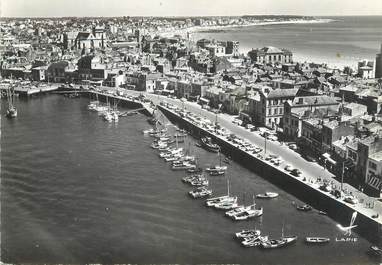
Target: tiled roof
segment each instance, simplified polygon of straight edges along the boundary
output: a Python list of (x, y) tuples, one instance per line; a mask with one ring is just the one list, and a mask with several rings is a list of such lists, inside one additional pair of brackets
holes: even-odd
[(278, 98), (293, 97), (297, 94), (298, 90), (299, 89), (275, 89), (273, 90), (269, 90), (271, 91), (267, 94), (264, 95), (268, 98)]
[[(328, 95), (316, 95), (312, 96), (298, 97), (294, 98), (292, 105), (294, 106), (303, 105), (332, 105), (338, 104), (338, 103), (335, 98), (327, 96)], [(301, 99), (304, 101), (301, 103), (299, 103)]]

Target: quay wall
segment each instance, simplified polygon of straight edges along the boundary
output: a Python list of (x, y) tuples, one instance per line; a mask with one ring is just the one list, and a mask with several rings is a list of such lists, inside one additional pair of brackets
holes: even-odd
[(133, 100), (126, 98), (116, 96), (108, 95), (101, 93), (99, 93), (94, 91), (90, 91), (86, 93), (81, 94), (84, 95), (95, 98), (95, 95), (98, 95), (98, 100), (102, 102), (109, 102), (112, 107), (115, 103), (119, 106), (125, 107), (131, 109), (139, 109), (144, 108), (140, 111), (146, 115), (151, 116), (152, 114), (150, 111), (145, 108), (143, 104), (139, 101)]
[[(253, 172), (265, 179), (274, 184), (308, 204), (312, 205), (316, 209), (327, 212), (328, 216), (337, 222), (339, 222), (344, 226), (348, 226), (352, 215), (355, 210), (350, 206), (330, 196), (324, 192), (305, 183), (299, 178), (294, 177), (281, 168), (274, 166), (267, 162), (251, 155), (230, 143), (224, 140), (188, 121), (164, 107), (157, 106), (171, 122), (175, 123), (181, 128), (185, 129), (198, 139), (202, 136), (208, 136), (221, 146), (223, 153), (232, 157), (232, 159), (238, 162)], [(373, 243), (378, 243), (380, 239), (380, 224), (371, 218), (359, 212), (355, 223), (359, 226), (353, 230)]]

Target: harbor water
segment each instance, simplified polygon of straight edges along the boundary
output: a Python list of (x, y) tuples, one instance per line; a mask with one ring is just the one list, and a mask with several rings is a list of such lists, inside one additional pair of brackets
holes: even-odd
[[(16, 104), (19, 114), (14, 120), (5, 118), (5, 108), (1, 107), (1, 261), (9, 263), (235, 263), (258, 264), (375, 264), (379, 262), (367, 254), (370, 243), (354, 233), (346, 240), (334, 221), (314, 210), (310, 212), (298, 212), (293, 203), (299, 205), (304, 203), (266, 181), (267, 176), (260, 177), (234, 162), (229, 163), (226, 177), (208, 177), (215, 196), (227, 193), (227, 176), (230, 181), (231, 194), (238, 195), (240, 203), (251, 204), (253, 195), (267, 191), (277, 192), (281, 196), (272, 200), (256, 200), (257, 205), (264, 207), (264, 216), (250, 221), (234, 222), (224, 216), (224, 212), (206, 207), (203, 199), (194, 201), (186, 193), (193, 189), (180, 181), (186, 174), (182, 171), (174, 171), (158, 156), (158, 152), (150, 147), (153, 138), (142, 135), (142, 130), (151, 128), (143, 114), (120, 118), (119, 123), (107, 123), (95, 113), (87, 110), (88, 98), (71, 99), (58, 95), (46, 95), (28, 99), (17, 99)], [(283, 226), (285, 235), (296, 235), (300, 238), (295, 244), (281, 249), (267, 250), (256, 248), (243, 248), (234, 237), (234, 233), (246, 228), (256, 228), (273, 238), (280, 237)], [(190, 154), (198, 156), (199, 166), (219, 164), (219, 156), (195, 146), (196, 140), (189, 136), (182, 145)], [(321, 246), (304, 244), (304, 236), (315, 236), (330, 237), (331, 243)]]

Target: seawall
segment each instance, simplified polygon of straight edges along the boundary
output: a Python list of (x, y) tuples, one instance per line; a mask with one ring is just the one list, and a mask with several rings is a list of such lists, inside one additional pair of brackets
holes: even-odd
[[(236, 161), (263, 178), (274, 184), (308, 204), (319, 210), (327, 212), (328, 216), (347, 227), (355, 209), (350, 205), (331, 196), (327, 193), (309, 185), (300, 178), (296, 178), (281, 168), (277, 167), (242, 150), (226, 140), (201, 128), (173, 112), (162, 106), (157, 106), (169, 120), (174, 123), (190, 132), (195, 138), (199, 138), (203, 136), (210, 136), (216, 143), (220, 145), (224, 154), (229, 155)], [(373, 243), (377, 243), (382, 239), (380, 234), (381, 226), (377, 221), (359, 212), (355, 223), (359, 226), (353, 230)]]

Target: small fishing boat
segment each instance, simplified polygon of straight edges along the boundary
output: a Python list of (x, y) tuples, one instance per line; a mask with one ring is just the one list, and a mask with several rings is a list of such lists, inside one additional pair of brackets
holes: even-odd
[(375, 245), (371, 245), (373, 246), (370, 246), (369, 251), (372, 255), (379, 257), (381, 257), (382, 255), (382, 249), (379, 247)]
[(245, 211), (241, 213), (237, 214), (232, 217), (235, 221), (246, 220), (250, 218), (258, 217), (262, 215), (263, 215), (263, 207), (259, 208), (261, 209), (256, 209), (255, 206), (252, 206), (251, 209)]
[(210, 207), (220, 204), (224, 202), (236, 202), (236, 203), (235, 207), (229, 208), (225, 208), (226, 205), (225, 205), (220, 209), (225, 209), (230, 210), (230, 209), (238, 207), (237, 202), (237, 197), (234, 197), (230, 196), (230, 188), (229, 181), (227, 178), (227, 195), (222, 196), (208, 199), (206, 200), (206, 204), (209, 208)]
[(322, 237), (306, 237), (305, 240), (306, 243), (317, 244), (321, 244), (330, 242), (330, 238)]
[(318, 211), (318, 214), (325, 215), (327, 215), (327, 212), (323, 211)]
[(280, 239), (272, 239), (261, 242), (261, 247), (265, 249), (271, 249), (284, 247), (293, 243), (297, 241), (297, 236), (284, 236), (284, 225), (283, 225)]
[(234, 199), (224, 201), (216, 204), (213, 206), (217, 209), (226, 210), (228, 210), (238, 207), (237, 198), (237, 197), (232, 198)]
[(189, 192), (189, 195), (193, 198), (201, 198), (206, 197), (212, 195), (212, 190), (208, 189), (205, 187), (200, 187), (194, 190)]
[(210, 167), (207, 167), (205, 170), (208, 172), (219, 171), (223, 171), (227, 170), (227, 166), (214, 166)]
[(200, 168), (196, 168), (188, 169), (187, 172), (190, 173), (199, 173), (203, 172), (203, 169), (199, 167)]
[(206, 205), (210, 207), (214, 206), (219, 203), (226, 201), (232, 200), (233, 198), (227, 195), (223, 195), (225, 196), (216, 197), (207, 199), (206, 201)]
[(8, 107), (6, 113), (6, 117), (10, 118), (11, 119), (17, 117), (18, 112), (17, 111), (16, 107), (14, 105), (14, 89), (9, 88), (7, 91), (8, 103)]
[(266, 193), (256, 195), (256, 197), (262, 199), (266, 199), (275, 198), (279, 196), (279, 194), (274, 192), (264, 192)]
[(293, 243), (296, 242), (297, 238), (297, 236), (289, 236), (287, 237), (282, 237), (279, 239), (273, 239), (261, 242), (261, 247), (265, 249), (271, 249), (284, 247)]
[(255, 236), (247, 238), (240, 243), (245, 247), (252, 247), (259, 246), (264, 242), (268, 241), (268, 236), (262, 236), (258, 235), (260, 236)]
[(216, 144), (213, 143), (210, 137), (202, 137), (201, 139), (201, 143), (202, 147), (203, 147), (207, 150), (211, 152), (215, 152), (216, 153), (220, 151), (220, 146)]
[(211, 171), (208, 173), (212, 176), (220, 176), (225, 174), (225, 171), (224, 170), (221, 170), (217, 171)]
[(255, 236), (259, 236), (261, 233), (261, 231), (260, 230), (250, 229), (247, 229), (243, 230), (239, 232), (235, 233), (236, 238), (246, 238)]
[(300, 211), (305, 211), (305, 212), (313, 210), (312, 209), (312, 207), (308, 205), (303, 205), (299, 206), (296, 206), (296, 209)]

